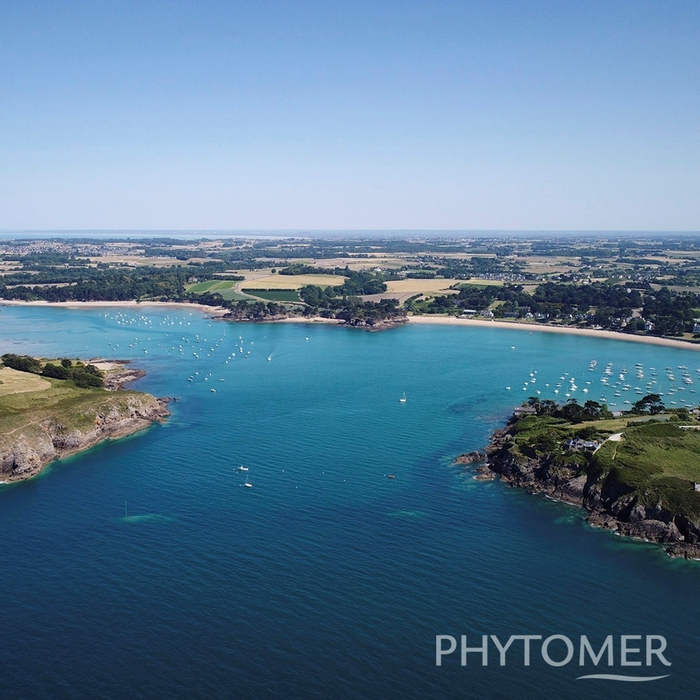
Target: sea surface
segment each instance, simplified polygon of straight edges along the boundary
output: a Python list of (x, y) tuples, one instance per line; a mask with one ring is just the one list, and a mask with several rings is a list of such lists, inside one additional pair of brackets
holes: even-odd
[[(457, 454), (483, 447), (520, 401), (539, 390), (541, 398), (609, 399), (623, 408), (650, 384), (680, 406), (700, 401), (700, 352), (603, 339), (489, 328), (412, 326), (376, 333), (306, 324), (229, 324), (186, 309), (91, 309), (0, 307), (0, 351), (53, 356), (125, 358), (149, 373), (133, 387), (176, 399), (169, 422), (56, 463), (30, 482), (0, 487), (0, 698), (10, 698), (567, 698), (691, 698), (699, 695), (700, 563), (669, 560), (657, 546), (631, 542), (588, 527), (577, 509), (492, 482), (476, 482), (470, 470), (452, 465)], [(462, 668), (458, 651), (435, 666), (436, 635), (468, 636), (469, 647), (481, 644), (481, 635), (495, 635), (502, 641), (519, 634), (566, 636), (577, 643), (575, 658), (563, 667), (547, 665), (535, 645), (529, 667), (514, 643), (503, 667), (493, 645), (486, 667), (474, 653)], [(596, 648), (614, 634), (616, 674), (668, 676), (652, 682), (627, 682), (576, 678), (609, 669), (578, 665), (578, 639), (585, 634)], [(619, 635), (664, 635), (671, 667), (620, 667)], [(550, 656), (561, 659), (567, 649), (553, 642)]]

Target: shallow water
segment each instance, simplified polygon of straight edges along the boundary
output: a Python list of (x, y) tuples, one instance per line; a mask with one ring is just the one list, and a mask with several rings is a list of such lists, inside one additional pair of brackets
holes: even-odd
[[(491, 433), (535, 387), (543, 398), (564, 398), (553, 393), (559, 381), (581, 401), (601, 397), (603, 370), (612, 361), (612, 381), (626, 368), (631, 386), (620, 398), (635, 401), (636, 364), (656, 369), (657, 385), (692, 404), (700, 355), (694, 351), (575, 336), (494, 329), (415, 326), (374, 334), (324, 326), (226, 324), (187, 310), (123, 310), (0, 307), (0, 351), (52, 356), (131, 358), (149, 373), (135, 388), (179, 398), (168, 423), (59, 462), (30, 482), (0, 488), (0, 662), (0, 697), (217, 698), (317, 697), (418, 698), (682, 698), (695, 696), (700, 565), (667, 559), (657, 547), (623, 540), (588, 527), (574, 508), (488, 482), (475, 482), (470, 472), (452, 465), (455, 455), (484, 446)], [(435, 635), (467, 635), (474, 646), (482, 635), (562, 634), (576, 640), (585, 633), (598, 647), (606, 635), (666, 635), (671, 668), (653, 667), (670, 677), (644, 684), (575, 679), (583, 673), (576, 660), (560, 668), (548, 666), (537, 653), (528, 668), (517, 653), (501, 668), (495, 646), (486, 668), (473, 655), (465, 669), (457, 653), (435, 666)], [(682, 384), (680, 366), (686, 366), (694, 384)], [(619, 668), (614, 671), (646, 675), (645, 668)], [(665, 367), (673, 367), (677, 382), (668, 381)]]

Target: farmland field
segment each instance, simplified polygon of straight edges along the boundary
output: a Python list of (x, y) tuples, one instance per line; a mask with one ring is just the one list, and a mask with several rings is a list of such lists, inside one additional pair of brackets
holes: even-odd
[(240, 283), (240, 288), (243, 292), (247, 288), (252, 288), (272, 290), (294, 290), (306, 285), (315, 285), (323, 287), (332, 286), (340, 286), (346, 281), (345, 277), (334, 275), (323, 275), (306, 274), (302, 275), (272, 275), (260, 278), (248, 280)]
[(460, 282), (460, 280), (452, 279), (404, 279), (406, 280), (391, 281), (387, 282), (387, 292), (414, 293), (425, 293), (440, 292), (446, 290), (452, 285)]
[(249, 288), (245, 291), (252, 296), (269, 301), (280, 302), (300, 302), (299, 296), (296, 290), (289, 290), (279, 289), (275, 290), (269, 289), (257, 289)]
[(197, 294), (210, 293), (216, 293), (221, 295), (224, 300), (234, 301), (247, 299), (250, 298), (235, 291), (235, 286), (237, 282), (233, 280), (210, 280), (197, 283), (188, 287), (187, 291)]

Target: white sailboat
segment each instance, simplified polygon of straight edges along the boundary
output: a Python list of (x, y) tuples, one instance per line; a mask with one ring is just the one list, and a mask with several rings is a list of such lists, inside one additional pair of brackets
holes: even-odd
[(402, 403), (406, 403), (406, 401), (407, 401), (405, 392), (403, 392), (403, 394), (401, 398), (398, 400)]

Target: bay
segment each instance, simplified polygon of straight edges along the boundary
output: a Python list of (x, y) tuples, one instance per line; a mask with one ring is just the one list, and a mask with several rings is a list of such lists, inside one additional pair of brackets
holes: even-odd
[[(374, 334), (326, 326), (298, 324), (229, 324), (186, 309), (0, 307), (0, 351), (38, 355), (130, 359), (149, 374), (133, 388), (176, 398), (168, 423), (56, 463), (32, 481), (0, 488), (0, 696), (14, 698), (427, 698), (678, 698), (695, 696), (700, 567), (694, 562), (670, 561), (657, 546), (626, 541), (587, 527), (577, 509), (507, 488), (498, 482), (482, 483), (452, 462), (459, 453), (479, 448), (523, 399), (539, 390), (542, 398), (565, 398), (554, 387), (577, 385), (574, 397), (599, 399), (605, 392), (600, 380), (609, 362), (615, 376), (625, 368), (632, 384), (644, 387), (654, 366), (661, 388), (668, 390), (665, 367), (687, 367), (694, 382), (673, 398), (694, 405), (700, 357), (695, 351), (585, 337), (496, 329), (411, 326)], [(583, 680), (575, 662), (555, 669), (536, 656), (528, 668), (516, 656), (501, 668), (494, 648), (487, 668), (475, 656), (462, 668), (457, 653), (435, 666), (435, 636), (467, 634), (474, 646), (483, 635), (586, 635), (599, 646), (605, 636), (661, 634), (668, 639), (669, 678), (644, 684)], [(621, 391), (619, 408), (639, 397)], [(638, 362), (646, 377), (636, 380)]]

